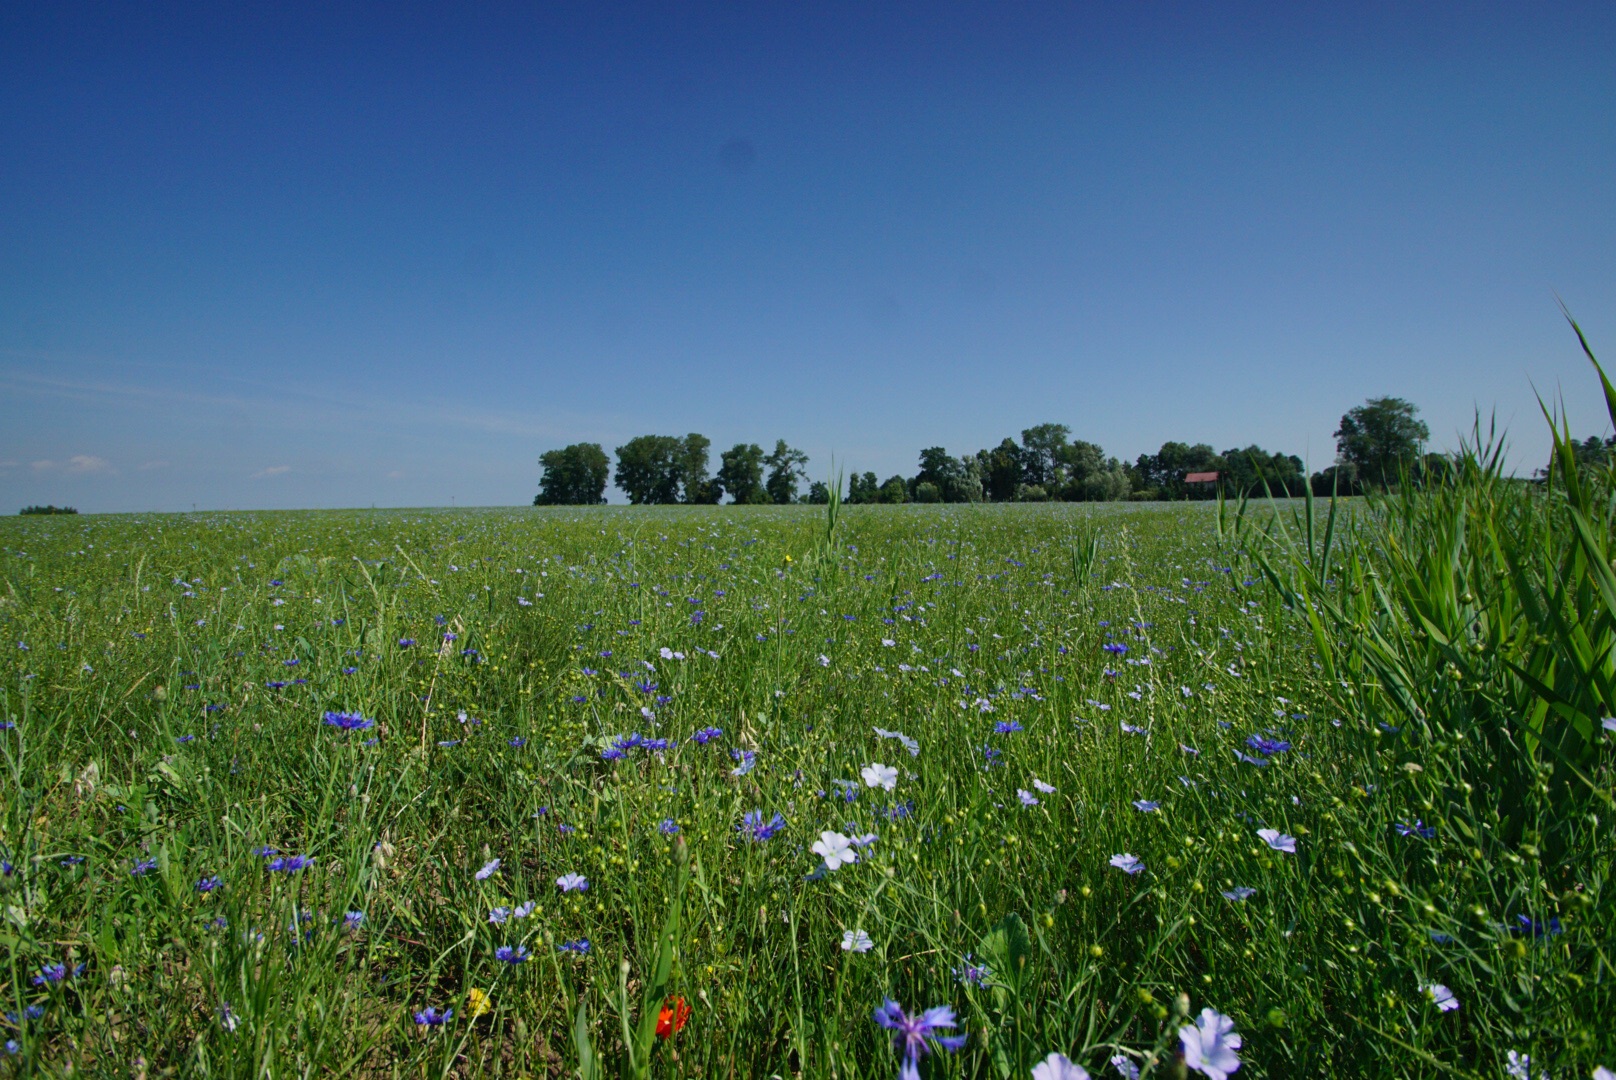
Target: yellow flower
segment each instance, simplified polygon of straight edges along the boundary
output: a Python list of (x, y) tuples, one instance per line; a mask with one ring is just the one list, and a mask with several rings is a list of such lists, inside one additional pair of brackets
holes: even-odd
[(492, 1004), (490, 997), (483, 991), (476, 988), (469, 989), (467, 1008), (470, 1018), (475, 1019), (490, 1011)]

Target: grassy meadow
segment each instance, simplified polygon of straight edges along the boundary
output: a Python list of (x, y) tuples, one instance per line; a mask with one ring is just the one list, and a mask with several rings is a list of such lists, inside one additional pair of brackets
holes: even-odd
[[(1208, 1050), (1238, 1054), (1241, 1076), (1585, 1076), (1615, 1063), (1612, 870), (1611, 600), (1609, 484), (1584, 475), (1576, 492), (1511, 484), (1481, 452), (1443, 489), (1364, 504), (844, 507), (238, 513), (15, 519), (0, 523), (0, 645), (3, 1069), (19, 1075), (892, 1077), (907, 1061), (925, 1077), (1023, 1077), (1055, 1051), (1098, 1076), (1223, 1075), (1180, 1041), (1208, 1008), (1233, 1024)], [(874, 1015), (885, 1000), (944, 1025), (899, 1046)]]

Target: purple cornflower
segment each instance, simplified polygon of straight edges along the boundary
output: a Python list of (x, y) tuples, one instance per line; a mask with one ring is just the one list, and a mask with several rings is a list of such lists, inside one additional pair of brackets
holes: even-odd
[(913, 1017), (907, 1015), (898, 1003), (888, 998), (874, 1011), (873, 1018), (882, 1027), (893, 1031), (893, 1049), (902, 1055), (903, 1060), (900, 1072), (900, 1080), (919, 1080), (918, 1061), (932, 1051), (927, 1044), (928, 1039), (952, 1053), (965, 1045), (968, 1035), (946, 1036), (938, 1034), (941, 1029), (952, 1029), (957, 1026), (952, 1008), (946, 1005), (931, 1008)]
[(992, 976), (991, 966), (974, 963), (971, 953), (965, 955), (963, 968), (951, 968), (951, 973), (959, 983), (965, 983), (980, 987), (987, 985)]
[(558, 946), (559, 951), (568, 952), (580, 955), (586, 954), (590, 951), (591, 945), (587, 938), (583, 938), (572, 941), (565, 941)]
[(1000, 751), (990, 746), (984, 745), (981, 749), (984, 756), (984, 768), (989, 768), (1003, 763), (999, 760), (1001, 756)]
[(365, 718), (359, 713), (328, 712), (324, 714), (323, 723), (346, 731), (367, 730), (374, 726), (374, 720)]
[(731, 770), (730, 774), (737, 777), (747, 775), (756, 765), (756, 756), (754, 752), (749, 750), (731, 749), (731, 757), (739, 763), (736, 768)]
[(132, 867), (130, 872), (132, 876), (142, 876), (152, 870), (157, 868), (158, 864), (156, 859), (145, 859), (136, 862)]
[(1159, 802), (1149, 800), (1139, 799), (1133, 801), (1132, 805), (1140, 812), (1145, 813), (1155, 812), (1159, 810)]
[(450, 1008), (441, 1012), (430, 1006), (425, 1009), (413, 1013), (414, 1022), (419, 1026), (440, 1026), (451, 1020), (454, 1014), (454, 1010)]
[(664, 835), (674, 835), (680, 831), (680, 826), (671, 818), (664, 818), (658, 827), (660, 832)]
[(348, 911), (343, 918), (343, 926), (345, 930), (352, 931), (357, 930), (362, 924), (364, 920), (364, 916), (363, 912), (357, 911)]
[(42, 986), (63, 982), (68, 976), (68, 969), (61, 963), (47, 963), (41, 967), (40, 974), (33, 977), (33, 985)]
[(519, 945), (514, 947), (508, 946), (502, 946), (495, 950), (495, 959), (513, 965), (521, 964), (529, 957), (530, 953), (526, 946)]
[(1243, 886), (1237, 886), (1230, 889), (1222, 891), (1222, 895), (1227, 899), (1237, 902), (1243, 902), (1257, 892), (1255, 888)]
[(1291, 748), (1291, 743), (1264, 735), (1252, 734), (1246, 741), (1246, 745), (1266, 756), (1286, 752)]
[(494, 874), (499, 868), (501, 864), (501, 860), (496, 858), (483, 865), (474, 875), (475, 880), (482, 881), (486, 880)]
[(1436, 832), (1435, 827), (1425, 826), (1421, 820), (1417, 819), (1413, 826), (1402, 822), (1395, 823), (1396, 831), (1403, 837), (1415, 836), (1421, 839), (1432, 839)]
[(267, 869), (272, 872), (295, 873), (314, 865), (315, 860), (311, 857), (300, 855), (289, 855), (276, 858), (269, 862)]
[(770, 839), (785, 827), (785, 821), (779, 813), (775, 813), (771, 819), (765, 824), (761, 810), (752, 810), (743, 815), (743, 821), (737, 826), (737, 831), (742, 833), (743, 838), (751, 842), (763, 842)]
[(1030, 792), (1024, 789), (1017, 789), (1017, 796), (1023, 806), (1028, 807), (1039, 805), (1040, 800)]
[(200, 878), (195, 884), (195, 890), (199, 893), (207, 894), (222, 887), (222, 881), (217, 875)]
[(1022, 724), (1015, 720), (1001, 720), (996, 723), (994, 727), (995, 733), (1007, 735), (1023, 730)]
[(589, 887), (586, 877), (577, 873), (569, 873), (558, 878), (556, 883), (562, 892), (581, 891), (587, 891)]
[(1127, 646), (1121, 643), (1115, 642), (1109, 642), (1101, 646), (1104, 652), (1120, 655), (1126, 654), (1128, 650)]
[(416, 640), (411, 638), (402, 638), (398, 640), (398, 646), (401, 648), (408, 648), (413, 646), (416, 644)]
[(528, 740), (524, 737), (513, 737), (507, 741), (511, 747), (520, 749), (525, 746)]

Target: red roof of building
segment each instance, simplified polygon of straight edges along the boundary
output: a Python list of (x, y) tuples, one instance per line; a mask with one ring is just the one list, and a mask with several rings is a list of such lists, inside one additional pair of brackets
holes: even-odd
[(1185, 476), (1185, 483), (1214, 483), (1218, 481), (1219, 477), (1219, 473), (1215, 471), (1203, 472), (1190, 473)]

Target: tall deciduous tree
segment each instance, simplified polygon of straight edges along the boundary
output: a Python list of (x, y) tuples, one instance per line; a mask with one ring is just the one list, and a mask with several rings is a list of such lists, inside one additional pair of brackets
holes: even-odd
[(1051, 492), (1055, 491), (1064, 479), (1061, 475), (1064, 449), (1071, 432), (1067, 425), (1052, 423), (1045, 423), (1022, 431), (1022, 452), (1021, 457), (1022, 483), (1040, 486)]
[(798, 483), (806, 476), (807, 454), (789, 446), (784, 440), (779, 439), (774, 450), (765, 460), (769, 470), (766, 487), (771, 500), (779, 505), (796, 502)]
[(728, 493), (736, 504), (763, 503), (770, 501), (763, 483), (764, 450), (756, 444), (736, 444), (733, 448), (721, 454), (721, 465), (717, 479), (722, 491)]
[(614, 481), (628, 496), (631, 503), (638, 505), (674, 503), (678, 501), (680, 490), (680, 458), (684, 449), (684, 441), (675, 436), (643, 435), (632, 439), (616, 449), (617, 463)]
[(875, 474), (868, 471), (862, 474), (856, 473), (852, 474), (849, 480), (849, 489), (847, 501), (851, 504), (868, 504), (878, 502), (879, 485)]
[(701, 503), (716, 503), (723, 492), (709, 477), (709, 453), (711, 442), (706, 436), (692, 432), (685, 437), (676, 455), (676, 463), (681, 501), (688, 504)]
[(1351, 409), (1342, 417), (1339, 429), (1333, 434), (1337, 441), (1338, 461), (1355, 467), (1360, 481), (1385, 486), (1397, 479), (1401, 470), (1416, 468), (1429, 435), (1427, 424), (1417, 418), (1418, 407), (1401, 398), (1382, 397), (1367, 400), (1365, 404)]
[(538, 460), (543, 470), (540, 482), (540, 490), (533, 505), (593, 505), (605, 502), (604, 493), (608, 477), (609, 461), (602, 447), (596, 443), (575, 443), (563, 448), (545, 452)]

